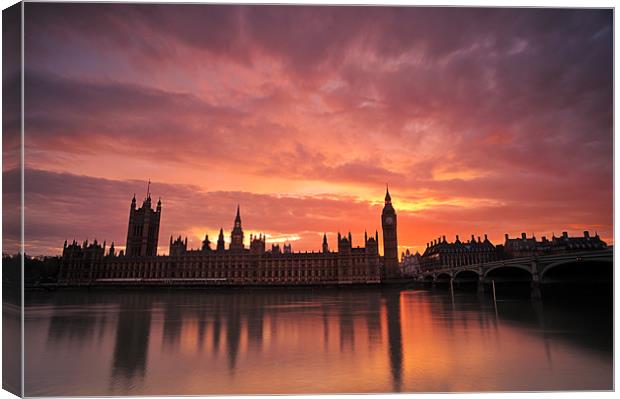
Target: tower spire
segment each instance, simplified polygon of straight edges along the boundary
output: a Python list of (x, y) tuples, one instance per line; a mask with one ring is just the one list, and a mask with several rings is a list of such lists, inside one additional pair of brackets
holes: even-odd
[(219, 233), (217, 242), (216, 246), (216, 250), (219, 251), (223, 251), (225, 250), (225, 246), (224, 237), (223, 228), (221, 228)]
[(397, 277), (399, 273), (398, 262), (397, 223), (397, 215), (391, 202), (391, 198), (388, 185), (386, 185), (385, 205), (383, 209), (381, 218), (382, 222), (384, 255), (384, 262), (383, 277), (389, 279)]
[(244, 248), (243, 239), (244, 235), (241, 224), (240, 210), (240, 206), (238, 205), (233, 229), (231, 232), (231, 242), (229, 248), (233, 250), (241, 250)]
[(157, 252), (160, 227), (161, 209), (161, 202), (158, 202), (156, 211), (151, 207), (150, 179), (148, 179), (147, 186), (146, 197), (142, 203), (142, 208), (136, 211), (136, 194), (134, 193), (131, 204), (127, 234), (127, 240), (124, 253), (128, 256), (156, 256)]
[(237, 209), (236, 216), (234, 222), (234, 228), (238, 228), (239, 229), (241, 228), (241, 224), (240, 209), (239, 205), (238, 204)]

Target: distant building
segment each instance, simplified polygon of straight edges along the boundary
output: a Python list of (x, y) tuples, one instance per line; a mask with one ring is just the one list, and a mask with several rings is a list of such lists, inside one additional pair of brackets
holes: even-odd
[(420, 260), (420, 270), (426, 271), (438, 268), (455, 267), (485, 263), (503, 259), (510, 259), (578, 251), (598, 250), (607, 248), (607, 244), (596, 234), (592, 236), (585, 230), (583, 237), (569, 237), (567, 232), (563, 232), (561, 237), (554, 237), (550, 240), (543, 236), (539, 242), (534, 236), (529, 237), (523, 232), (520, 237), (511, 238), (506, 233), (504, 244), (496, 246), (489, 241), (485, 233), (483, 241), (479, 238), (475, 240), (473, 234), (470, 241), (461, 242), (458, 235), (453, 243), (447, 242), (445, 236), (427, 243), (427, 247)]
[(279, 244), (272, 244), (271, 249), (266, 251), (266, 238), (261, 234), (257, 236), (251, 235), (249, 248), (245, 248), (240, 209), (238, 205), (231, 234), (231, 242), (227, 250), (224, 240), (224, 230), (220, 230), (215, 250), (211, 248), (211, 242), (206, 235), (200, 249), (189, 249), (187, 237), (170, 238), (168, 256), (158, 256), (156, 252), (161, 212), (161, 199), (157, 205), (156, 211), (152, 209), (150, 196), (148, 192), (141, 208), (136, 209), (135, 195), (131, 202), (126, 253), (115, 254), (113, 246), (106, 255), (104, 245), (84, 243), (81, 247), (75, 242), (64, 248), (59, 275), (59, 283), (68, 285), (115, 284), (125, 283), (155, 285), (184, 284), (262, 285), (266, 284), (295, 285), (320, 284), (375, 284), (386, 278), (400, 276), (397, 251), (396, 214), (392, 204), (390, 194), (386, 190), (385, 205), (382, 215), (385, 257), (379, 256), (379, 242), (378, 231), (371, 238), (365, 233), (363, 246), (353, 246), (353, 238), (350, 232), (345, 237), (338, 233), (337, 242), (337, 251), (330, 251), (325, 233), (320, 252), (293, 252), (290, 243), (285, 243), (281, 249)]
[(607, 244), (601, 240), (597, 233), (591, 237), (588, 231), (584, 231), (583, 237), (569, 237), (567, 232), (563, 232), (559, 238), (553, 235), (551, 241), (544, 236), (538, 242), (535, 237), (527, 238), (526, 233), (522, 233), (520, 238), (510, 238), (508, 234), (505, 235), (505, 239), (504, 250), (506, 258), (514, 258), (543, 255), (557, 253), (563, 253), (573, 251), (595, 250), (607, 248)]
[(455, 242), (447, 242), (445, 236), (428, 243), (420, 261), (422, 270), (429, 270), (435, 268), (448, 266), (455, 267), (494, 261), (498, 259), (498, 252), (493, 244), (488, 239), (485, 233), (483, 241), (479, 236), (477, 241), (472, 234), (470, 241), (461, 242), (457, 234)]
[(411, 254), (408, 248), (401, 256), (401, 269), (402, 275), (406, 277), (409, 276), (413, 276), (420, 272), (421, 260), (421, 254), (417, 250), (415, 254)]

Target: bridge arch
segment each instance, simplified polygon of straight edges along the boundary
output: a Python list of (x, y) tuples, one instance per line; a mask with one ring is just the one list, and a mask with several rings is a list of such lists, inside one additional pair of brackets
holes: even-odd
[(579, 281), (589, 280), (612, 281), (613, 271), (613, 258), (589, 259), (576, 259), (574, 258), (555, 262), (545, 266), (542, 271), (540, 276), (541, 282), (549, 282), (560, 279), (571, 279), (576, 282)]
[(510, 264), (508, 265), (501, 265), (493, 267), (487, 270), (484, 274), (484, 278), (486, 281), (497, 278), (499, 279), (518, 280), (532, 280), (533, 278), (532, 272), (529, 265), (517, 264)]
[(458, 282), (459, 281), (478, 281), (480, 277), (480, 275), (477, 270), (467, 269), (463, 270), (461, 270), (455, 273), (454, 276), (454, 280)]
[(435, 277), (435, 281), (438, 282), (449, 282), (452, 278), (452, 274), (448, 272), (441, 272)]

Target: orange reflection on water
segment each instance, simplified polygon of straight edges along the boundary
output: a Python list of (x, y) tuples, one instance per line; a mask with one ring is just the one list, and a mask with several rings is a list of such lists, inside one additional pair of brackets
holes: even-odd
[[(498, 303), (498, 316), (489, 300), (459, 294), (454, 300), (446, 293), (387, 289), (321, 290), (301, 289), (297, 290), (258, 290), (96, 293), (89, 301), (69, 293), (62, 294), (63, 300), (48, 298), (44, 306), (32, 305), (27, 312), (27, 339), (31, 341), (26, 354), (27, 392), (52, 395), (166, 394), (383, 392), (408, 391), (412, 392), (571, 389), (611, 389), (612, 355), (599, 336), (589, 336), (565, 323), (573, 318), (553, 309), (534, 306), (528, 301)], [(55, 364), (53, 377), (49, 372), (50, 363), (68, 350), (74, 360)], [(68, 387), (61, 376), (80, 375), (79, 383)], [(572, 331), (567, 337), (557, 336), (556, 330)], [(92, 359), (101, 359), (103, 363), (87, 366)]]

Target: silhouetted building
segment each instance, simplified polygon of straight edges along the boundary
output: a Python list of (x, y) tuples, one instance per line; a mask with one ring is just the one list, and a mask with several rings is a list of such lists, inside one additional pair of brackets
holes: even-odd
[(397, 237), (397, 220), (396, 213), (392, 205), (391, 197), (387, 188), (386, 189), (385, 202), (382, 214), (382, 222), (384, 254), (384, 278), (395, 278), (399, 276), (398, 248)]
[[(272, 245), (270, 250), (266, 251), (266, 239), (264, 235), (250, 235), (250, 248), (245, 248), (240, 209), (238, 205), (231, 234), (231, 241), (228, 250), (225, 245), (223, 229), (220, 229), (215, 251), (211, 249), (209, 239), (206, 235), (201, 248), (196, 250), (188, 248), (187, 238), (170, 236), (169, 256), (157, 256), (156, 252), (162, 201), (157, 204), (157, 210), (153, 211), (150, 206), (150, 192), (147, 196), (141, 208), (135, 210), (135, 195), (132, 202), (130, 215), (127, 254), (116, 254), (112, 246), (108, 255), (104, 257), (105, 249), (97, 244), (81, 247), (74, 243), (64, 249), (59, 280), (60, 284), (121, 284), (125, 283), (157, 285), (182, 284), (232, 284), (236, 285), (267, 284), (372, 284), (381, 282), (382, 275), (398, 276), (396, 225), (396, 215), (387, 191), (382, 218), (384, 237), (384, 249), (389, 256), (382, 258), (379, 254), (377, 231), (374, 237), (364, 236), (364, 247), (353, 246), (351, 232), (345, 238), (338, 233), (337, 252), (330, 251), (326, 233), (323, 237), (321, 252), (293, 252), (290, 243)], [(390, 273), (382, 273), (381, 268), (390, 268)]]
[(184, 254), (187, 250), (187, 237), (183, 240), (180, 235), (174, 242), (172, 237), (173, 236), (170, 237), (169, 254), (171, 256), (178, 256)]
[(470, 241), (461, 242), (458, 235), (453, 243), (447, 242), (445, 236), (428, 243), (420, 261), (422, 270), (428, 270), (433, 268), (449, 266), (454, 267), (483, 263), (498, 260), (498, 255), (495, 247), (489, 240), (485, 233), (483, 241), (478, 236), (478, 240), (472, 235)]
[(574, 251), (598, 250), (607, 248), (607, 244), (601, 240), (597, 233), (591, 237), (588, 231), (584, 231), (583, 237), (569, 237), (567, 232), (563, 232), (559, 238), (553, 235), (551, 241), (544, 236), (538, 242), (535, 237), (528, 238), (525, 233), (521, 233), (521, 237), (517, 238), (510, 238), (508, 234), (505, 235), (504, 251), (507, 258), (514, 258), (545, 255), (556, 253), (564, 253)]
[(202, 251), (211, 251), (211, 246), (210, 248), (211, 243), (208, 237), (208, 235), (205, 235), (205, 239), (202, 242)]
[(225, 249), (225, 244), (224, 237), (223, 228), (221, 228), (219, 234), (217, 243), (217, 247), (216, 249), (218, 252), (226, 250)]
[(586, 230), (583, 237), (569, 237), (567, 232), (563, 232), (561, 237), (554, 237), (550, 240), (543, 236), (539, 242), (534, 236), (528, 238), (524, 232), (517, 238), (511, 238), (506, 233), (504, 244), (495, 246), (488, 239), (485, 233), (484, 240), (476, 239), (472, 236), (470, 241), (461, 242), (457, 234), (455, 242), (451, 243), (447, 242), (445, 236), (427, 243), (427, 247), (420, 260), (421, 270), (426, 271), (436, 268), (455, 267), (491, 262), (504, 259), (509, 259), (556, 254), (578, 251), (599, 250), (607, 248), (607, 244), (596, 234), (592, 238)]
[(290, 243), (285, 243), (283, 246), (283, 251), (285, 254), (289, 254), (292, 253), (292, 247)]
[(266, 246), (265, 242), (266, 238), (261, 234), (258, 236), (254, 236), (250, 235), (250, 253), (256, 255), (260, 255), (265, 253)]
[(156, 211), (151, 208), (151, 199), (149, 190), (147, 190), (147, 195), (141, 207), (136, 210), (136, 202), (135, 193), (131, 203), (126, 246), (126, 256), (155, 256), (157, 252), (160, 219), (161, 215), (161, 200), (158, 200)]
[(408, 248), (401, 256), (401, 272), (403, 276), (413, 276), (419, 273), (421, 264), (421, 256), (419, 251), (412, 255)]
[(232, 251), (241, 251), (245, 248), (243, 242), (244, 234), (241, 225), (240, 211), (240, 207), (238, 205), (233, 229), (231, 232), (231, 241), (229, 249)]
[(504, 254), (506, 258), (518, 258), (522, 257), (533, 256), (547, 252), (551, 244), (544, 235), (539, 243), (534, 236), (528, 238), (525, 233), (521, 233), (521, 237), (517, 238), (509, 238), (509, 234), (505, 234)]
[[(90, 245), (86, 239), (81, 246), (74, 240), (71, 244), (67, 245), (67, 241), (64, 242), (62, 259), (59, 274), (59, 280), (82, 281), (88, 281), (95, 277), (95, 272), (100, 264), (104, 261), (105, 247), (105, 243), (102, 245), (97, 243), (97, 239)], [(113, 252), (113, 244), (110, 251)]]

